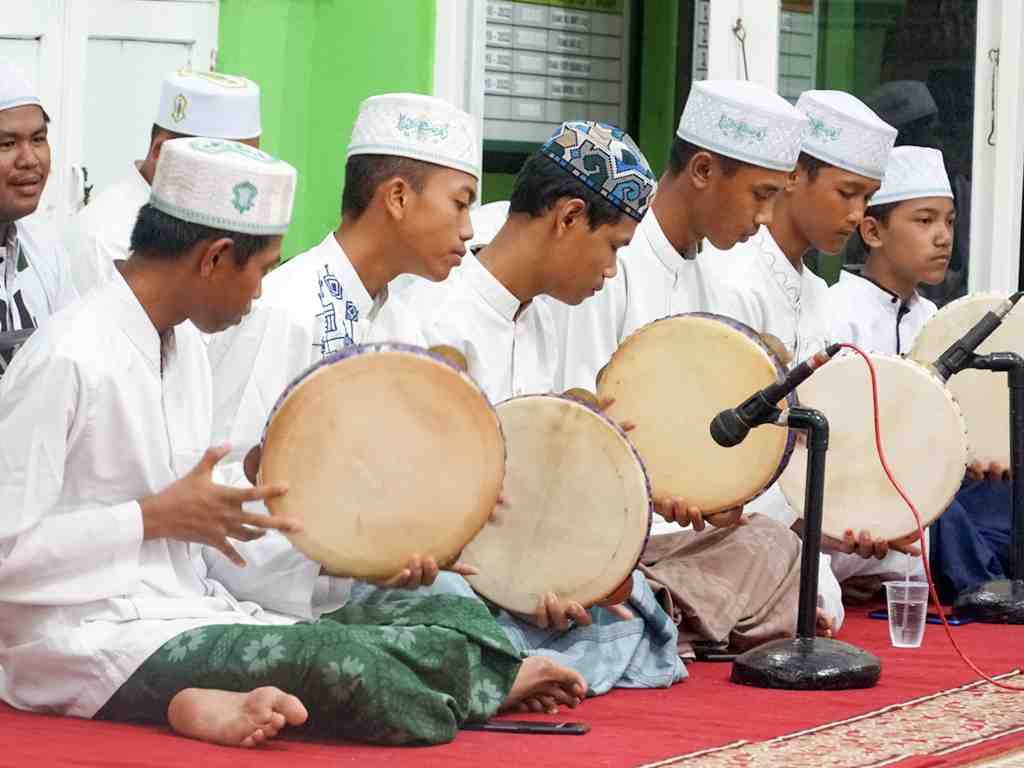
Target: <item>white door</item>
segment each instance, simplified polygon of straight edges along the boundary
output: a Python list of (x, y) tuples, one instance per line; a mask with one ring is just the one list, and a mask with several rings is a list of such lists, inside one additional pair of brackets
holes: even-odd
[(6, 3), (0, 26), (0, 56), (8, 56), (19, 62), (39, 85), (41, 97), (52, 119), (53, 168), (39, 213), (60, 225), (83, 204), (83, 168), (94, 193), (125, 174), (133, 161), (144, 157), (158, 104), (160, 82), (167, 72), (184, 67), (208, 71), (215, 63), (218, 13), (218, 0), (35, 0)]

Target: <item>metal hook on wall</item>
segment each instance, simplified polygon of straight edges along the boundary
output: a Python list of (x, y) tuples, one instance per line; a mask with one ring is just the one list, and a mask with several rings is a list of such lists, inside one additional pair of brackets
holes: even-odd
[(749, 74), (746, 47), (745, 49), (746, 32), (742, 22), (742, 18), (737, 18), (736, 23), (732, 29), (734, 35), (740, 43), (744, 72), (744, 79), (749, 80)]
[(991, 124), (989, 133), (986, 140), (989, 146), (996, 146), (995, 138), (996, 126), (997, 92), (997, 82), (999, 70), (1000, 52), (999, 48), (993, 48), (988, 51), (988, 57), (992, 64), (991, 91)]

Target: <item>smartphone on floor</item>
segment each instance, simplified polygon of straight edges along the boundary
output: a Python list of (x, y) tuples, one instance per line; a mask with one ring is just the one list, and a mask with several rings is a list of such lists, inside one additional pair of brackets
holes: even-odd
[(508, 733), (545, 734), (552, 735), (583, 735), (590, 731), (590, 727), (587, 723), (571, 722), (519, 721), (513, 720), (497, 720), (483, 723), (467, 723), (462, 726), (462, 730), (471, 730)]
[[(950, 613), (945, 615), (947, 623), (951, 626), (959, 626), (969, 624), (974, 620), (967, 618), (961, 618)], [(883, 609), (872, 611), (868, 614), (869, 618), (887, 620), (888, 618), (888, 611)], [(940, 625), (942, 622), (938, 614), (934, 612), (929, 612), (926, 616), (926, 623)]]

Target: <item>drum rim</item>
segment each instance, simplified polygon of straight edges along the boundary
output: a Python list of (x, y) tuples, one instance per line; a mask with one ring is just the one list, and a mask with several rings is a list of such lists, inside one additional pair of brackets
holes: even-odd
[[(614, 430), (621, 443), (625, 445), (635, 460), (643, 480), (647, 501), (645, 533), (637, 560), (623, 581), (630, 579), (642, 562), (643, 554), (649, 543), (653, 526), (654, 507), (650, 479), (643, 461), (628, 435), (617, 423), (602, 412), (588, 403), (574, 396), (556, 393), (533, 393), (510, 397), (494, 405), (495, 413), (502, 406), (512, 402), (528, 400), (562, 400), (584, 408)], [(482, 596), (500, 605), (486, 594), (479, 592)], [(473, 577), (466, 577), (472, 587), (474, 581)], [(603, 597), (590, 604), (599, 605)], [(486, 527), (490, 521), (486, 521), (481, 531)], [(506, 457), (507, 462), (507, 443), (505, 443)], [(475, 592), (477, 587), (473, 586)]]
[[(497, 431), (501, 453), (501, 480), (499, 486), (499, 493), (507, 472), (507, 460), (508, 456), (506, 439), (495, 406), (472, 376), (440, 355), (418, 345), (401, 342), (378, 341), (351, 345), (343, 349), (325, 356), (310, 365), (292, 380), (278, 397), (265, 422), (259, 443), (261, 453), (266, 451), (266, 440), (274, 418), (303, 382), (321, 369), (365, 353), (388, 353), (409, 354), (442, 364), (455, 373), (479, 394)], [(467, 542), (475, 538), (487, 523), (488, 518), (484, 518)], [(438, 562), (439, 567), (446, 567), (458, 558), (457, 552), (450, 561)], [(263, 481), (262, 462), (257, 474), (257, 485)]]
[[(909, 369), (919, 371), (935, 383), (952, 406), (958, 423), (965, 450), (965, 457), (970, 458), (970, 446), (969, 435), (960, 405), (943, 380), (926, 364), (906, 356), (875, 352), (867, 352), (868, 356), (874, 361), (881, 359), (904, 365)], [(928, 522), (924, 523), (924, 527), (930, 525), (942, 515), (956, 497), (957, 490), (954, 489), (948, 501), (942, 505), (942, 510)], [(845, 349), (838, 357), (832, 360), (832, 364), (841, 360), (858, 359), (858, 354)], [(796, 507), (785, 488), (785, 484), (779, 482), (780, 488), (788, 504), (796, 511)], [(964, 473), (968, 465), (965, 460)], [(799, 481), (805, 485), (805, 478)], [(826, 521), (823, 515), (823, 528)], [(800, 498), (800, 507), (804, 505)], [(802, 508), (799, 517), (803, 517)], [(834, 530), (830, 535), (836, 536)], [(878, 458), (876, 453), (874, 459)]]
[[(634, 337), (665, 321), (692, 318), (696, 318), (720, 322), (743, 335), (765, 353), (774, 367), (777, 379), (781, 379), (787, 374), (787, 369), (777, 354), (763, 341), (758, 332), (744, 322), (728, 316), (710, 312), (701, 311), (671, 314), (651, 321), (640, 326), (629, 334), (618, 346), (609, 359), (602, 371), (608, 368), (625, 345)], [(778, 467), (763, 488), (741, 504), (746, 505), (760, 497), (776, 484), (789, 464), (796, 446), (796, 436), (793, 430), (787, 428), (787, 438)], [(793, 392), (786, 396), (786, 401), (790, 407), (798, 406), (797, 393)]]

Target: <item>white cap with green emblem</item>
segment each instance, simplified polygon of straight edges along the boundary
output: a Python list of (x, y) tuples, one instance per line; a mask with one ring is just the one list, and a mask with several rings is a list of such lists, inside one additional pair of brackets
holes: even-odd
[(150, 205), (163, 212), (185, 221), (227, 231), (258, 235), (285, 234), (291, 218), (297, 174), (292, 166), (266, 153), (235, 141), (203, 138), (181, 138), (165, 142), (162, 146), (151, 190)]
[(897, 130), (885, 122), (864, 103), (849, 93), (832, 90), (812, 90), (803, 92), (797, 103), (797, 109), (806, 114), (810, 122), (810, 130), (804, 142), (803, 152), (839, 168), (879, 181), (884, 177), (890, 154), (897, 136)]
[(168, 131), (185, 135), (240, 140), (258, 138), (261, 134), (260, 88), (253, 82), (243, 77), (213, 72), (206, 72), (183, 69), (168, 74), (163, 80), (160, 103), (155, 123)]
[(370, 154), (397, 156), (428, 162), (462, 171), (480, 178), (482, 170), (481, 161), (482, 152), (473, 117), (440, 98), (410, 93), (392, 93), (367, 98), (361, 105), (353, 130), (347, 153), (348, 157)]

